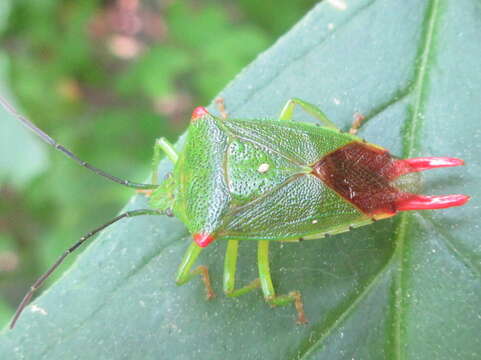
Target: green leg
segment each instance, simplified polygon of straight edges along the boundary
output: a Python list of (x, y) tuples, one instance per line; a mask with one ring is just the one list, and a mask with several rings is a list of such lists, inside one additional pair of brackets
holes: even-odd
[(259, 279), (256, 279), (247, 285), (239, 289), (235, 289), (235, 277), (237, 261), (238, 249), (238, 240), (229, 240), (228, 242), (224, 266), (223, 285), (224, 292), (227, 296), (232, 297), (236, 297), (242, 295), (255, 289), (259, 288), (260, 284)]
[(269, 247), (269, 241), (263, 240), (258, 242), (258, 262), (259, 276), (262, 290), (265, 298), (268, 303), (273, 306), (284, 306), (293, 303), (297, 311), (297, 323), (302, 324), (307, 323), (307, 320), (305, 316), (302, 299), (299, 291), (292, 291), (287, 295), (283, 295), (277, 296), (274, 289), (271, 278), (269, 266), (269, 257), (268, 253)]
[(321, 110), (314, 105), (297, 98), (291, 98), (286, 104), (282, 110), (279, 116), (279, 120), (284, 121), (288, 121), (292, 120), (293, 112), (296, 105), (301, 105), (302, 109), (311, 115), (316, 118), (326, 126), (331, 128), (338, 129), (338, 127), (331, 121), (327, 117)]
[(211, 284), (208, 270), (206, 266), (199, 266), (193, 270), (191, 269), (202, 250), (195, 242), (192, 242), (184, 255), (184, 256), (178, 270), (176, 280), (177, 285), (182, 285), (192, 280), (195, 276), (200, 275), (205, 286), (206, 290), (206, 295), (207, 299), (214, 298), (215, 294), (212, 288)]
[(165, 153), (168, 158), (175, 164), (178, 159), (178, 155), (175, 149), (171, 143), (167, 139), (162, 137), (162, 138), (157, 139), (154, 145), (154, 152), (152, 164), (152, 184), (158, 184), (158, 166), (162, 158), (162, 152)]

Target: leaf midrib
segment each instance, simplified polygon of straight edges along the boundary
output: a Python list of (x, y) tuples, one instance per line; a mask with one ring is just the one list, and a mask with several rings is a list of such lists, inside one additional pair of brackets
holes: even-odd
[[(424, 107), (425, 101), (426, 82), (428, 71), (428, 66), (431, 56), (434, 32), (439, 19), (439, 8), (440, 0), (431, 0), (426, 11), (425, 22), (427, 22), (427, 27), (421, 39), (420, 53), (420, 63), (415, 74), (415, 80), (413, 84), (412, 92), (414, 95), (414, 103), (411, 117), (406, 120), (405, 125), (406, 130), (403, 136), (403, 157), (406, 158), (412, 157), (415, 153), (420, 139), (420, 130), (423, 124), (423, 116), (422, 112)], [(392, 257), (389, 262), (394, 264), (396, 261), (398, 268), (394, 280), (394, 302), (393, 333), (394, 337), (393, 346), (393, 351), (394, 359), (401, 359), (405, 358), (402, 342), (403, 308), (406, 289), (403, 285), (405, 284), (406, 280), (405, 268), (408, 263), (407, 255), (405, 251), (408, 232), (412, 219), (412, 214), (405, 212), (400, 215), (400, 217), (394, 238), (395, 250)]]
[[(402, 315), (401, 310), (404, 293), (402, 286), (404, 279), (404, 267), (406, 263), (405, 242), (411, 218), (409, 212), (400, 213), (394, 240), (395, 250), (392, 256), (364, 288), (359, 295), (340, 315), (321, 335), (311, 346), (299, 354), (303, 354), (297, 359), (306, 359), (333, 330), (359, 305), (369, 292), (379, 281), (386, 271), (397, 265), (397, 272), (394, 281), (394, 293), (395, 299), (393, 327), (394, 338), (393, 345), (394, 359), (403, 359), (401, 336)], [(420, 40), (420, 44), (418, 54), (419, 64), (410, 88), (402, 97), (414, 94), (414, 102), (412, 114), (405, 122), (407, 131), (403, 134), (403, 157), (413, 157), (419, 138), (419, 130), (422, 126), (422, 119), (421, 112), (424, 105), (427, 72), (432, 46), (434, 32), (439, 16), (439, 6), (440, 0), (431, 0), (427, 8), (424, 22), (427, 23), (426, 29)]]

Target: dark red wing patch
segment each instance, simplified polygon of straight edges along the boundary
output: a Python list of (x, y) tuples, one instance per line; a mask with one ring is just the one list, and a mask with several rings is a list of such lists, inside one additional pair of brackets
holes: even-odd
[(406, 159), (394, 159), (386, 150), (371, 145), (358, 142), (353, 142), (325, 156), (314, 165), (312, 173), (320, 179), (328, 186), (367, 215), (376, 218), (380, 218), (392, 216), (398, 211), (440, 209), (463, 205), (469, 200), (469, 196), (457, 194), (448, 195), (426, 196), (404, 192), (392, 184), (395, 179), (403, 175), (435, 168), (459, 166), (465, 164), (461, 159), (444, 157), (426, 157)]
[(396, 162), (387, 151), (359, 142), (353, 142), (325, 156), (313, 166), (313, 174), (319, 178), (328, 186), (354, 205), (364, 213), (371, 216), (377, 214), (396, 214), (396, 201), (404, 194), (389, 183), (395, 176), (395, 166)]

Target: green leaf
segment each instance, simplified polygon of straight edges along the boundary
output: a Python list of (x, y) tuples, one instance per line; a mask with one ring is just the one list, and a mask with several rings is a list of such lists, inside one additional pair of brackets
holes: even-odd
[[(445, 210), (406, 213), (326, 240), (272, 245), (271, 263), (273, 277), (279, 294), (300, 289), (310, 323), (302, 327), (294, 324), (295, 312), (292, 307), (270, 309), (257, 291), (232, 300), (221, 295), (224, 243), (214, 243), (201, 256), (200, 262), (209, 266), (218, 298), (205, 302), (201, 280), (178, 287), (174, 284), (175, 269), (190, 241), (183, 225), (176, 219), (148, 216), (125, 220), (103, 232), (59, 281), (28, 307), (13, 332), (5, 331), (0, 340), (0, 357), (49, 359), (66, 358), (101, 359), (137, 358), (214, 359), (477, 359), (481, 358), (480, 322), (481, 276), (479, 236), (481, 159), (480, 101), (481, 67), (481, 6), (478, 0), (405, 0), (323, 1), (296, 26), (235, 79), (222, 94), (232, 117), (264, 118), (276, 116), (287, 99), (294, 96), (316, 104), (343, 129), (348, 129), (354, 112), (360, 112), (368, 118), (361, 135), (401, 156), (456, 156), (467, 160), (464, 168), (434, 170), (426, 174), (426, 194), (467, 193), (474, 198), (464, 207)], [(240, 248), (238, 283), (244, 285), (256, 277), (255, 245), (245, 241)], [(147, 207), (142, 196), (134, 197), (127, 207), (131, 209)], [(313, 121), (307, 115), (298, 112), (298, 121)], [(162, 172), (169, 166), (164, 162)]]

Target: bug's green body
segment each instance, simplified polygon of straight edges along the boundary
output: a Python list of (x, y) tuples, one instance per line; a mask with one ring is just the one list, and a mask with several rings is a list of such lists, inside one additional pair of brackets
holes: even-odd
[[(115, 182), (137, 189), (150, 195), (150, 209), (140, 209), (124, 213), (86, 235), (66, 251), (48, 271), (35, 282), (22, 301), (12, 321), (13, 326), (35, 291), (62, 262), (64, 258), (92, 236), (111, 224), (123, 218), (142, 215), (162, 215), (171, 213), (183, 221), (193, 238), (180, 264), (176, 281), (180, 286), (200, 275), (205, 284), (208, 299), (214, 296), (206, 266), (193, 267), (203, 248), (215, 240), (227, 240), (223, 288), (227, 296), (239, 296), (260, 287), (267, 302), (273, 306), (293, 303), (297, 311), (299, 324), (306, 322), (300, 291), (292, 291), (285, 295), (276, 295), (270, 274), (268, 249), (270, 241), (290, 241), (332, 235), (394, 215), (399, 211), (423, 209), (436, 209), (463, 205), (470, 198), (464, 195), (424, 196), (416, 194), (420, 180), (417, 172), (433, 168), (462, 165), (464, 161), (454, 158), (430, 158), (396, 159), (384, 148), (368, 143), (349, 133), (343, 133), (315, 106), (298, 99), (289, 100), (277, 120), (250, 120), (228, 119), (221, 105), (221, 117), (215, 117), (202, 107), (195, 108), (184, 146), (179, 153), (163, 137), (156, 142), (154, 154), (152, 184), (138, 184), (115, 177), (81, 160), (25, 118), (17, 113), (0, 96), (0, 103), (46, 142), (86, 168)], [(235, 288), (235, 278), (239, 240), (257, 241), (259, 278), (240, 288)], [(172, 174), (157, 186), (157, 167), (163, 151), (175, 165)], [(298, 105), (323, 123), (323, 127), (292, 121), (294, 106)], [(361, 123), (359, 119), (350, 130), (354, 133)]]
[[(330, 234), (345, 231), (351, 226), (358, 226), (371, 222), (370, 218), (338, 195), (313, 174), (313, 167), (323, 156), (352, 142), (363, 142), (358, 137), (326, 127), (318, 127), (313, 124), (290, 121), (242, 120), (223, 119), (208, 115), (190, 125), (185, 146), (175, 167), (169, 189), (171, 202), (163, 205), (172, 208), (175, 215), (182, 220), (191, 233), (210, 233), (218, 240), (232, 239), (241, 240), (290, 240), (317, 234), (320, 238), (325, 232)], [(164, 187), (153, 193), (151, 203), (157, 207), (157, 199), (166, 197)]]
[[(209, 297), (213, 296), (207, 269), (201, 266), (191, 270), (203, 247), (214, 241), (228, 240), (224, 269), (224, 292), (230, 296), (239, 296), (258, 287), (262, 289), (265, 298), (272, 305), (285, 305), (293, 302), (298, 312), (298, 322), (302, 323), (306, 321), (299, 291), (280, 296), (276, 295), (270, 275), (268, 256), (269, 241), (288, 241), (311, 238), (319, 238), (343, 232), (394, 215), (397, 211), (427, 208), (436, 208), (459, 205), (467, 201), (466, 196), (424, 197), (410, 193), (418, 190), (420, 180), (416, 172), (435, 167), (460, 165), (462, 160), (449, 158), (423, 158), (400, 160), (393, 158), (386, 149), (366, 142), (354, 135), (341, 132), (317, 107), (298, 99), (291, 99), (284, 108), (278, 120), (245, 120), (214, 116), (201, 107), (195, 109), (182, 152), (170, 158), (175, 162), (173, 173), (151, 196), (150, 205), (163, 211), (172, 211), (186, 226), (194, 239), (182, 261), (177, 276), (177, 284), (184, 284), (197, 275), (202, 275)], [(239, 240), (258, 240), (258, 257), (259, 279), (239, 289), (235, 289), (235, 275)], [(325, 126), (321, 127), (311, 124), (292, 121), (294, 105), (300, 105), (306, 111), (319, 119)], [(176, 153), (169, 144), (160, 147), (168, 153)], [(438, 201), (445, 202), (441, 207)]]

